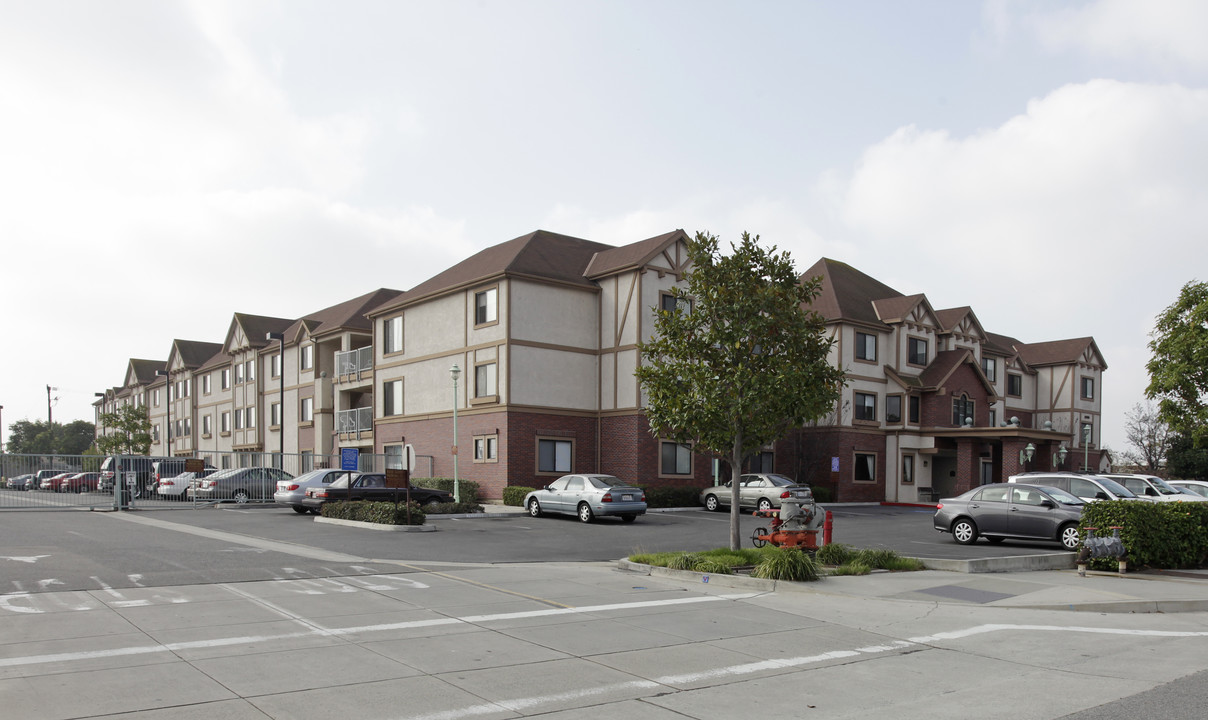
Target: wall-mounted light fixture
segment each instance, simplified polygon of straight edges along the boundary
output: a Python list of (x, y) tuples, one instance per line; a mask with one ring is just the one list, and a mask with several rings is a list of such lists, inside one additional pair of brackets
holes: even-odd
[(1035, 454), (1035, 446), (1030, 442), (1025, 448), (1020, 451), (1020, 464), (1022, 465), (1031, 461)]

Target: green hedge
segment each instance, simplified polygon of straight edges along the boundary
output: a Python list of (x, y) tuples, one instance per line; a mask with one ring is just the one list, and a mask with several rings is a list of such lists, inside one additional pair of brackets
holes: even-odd
[[(479, 494), (480, 484), (461, 477), (458, 481), (459, 498), (462, 503), (474, 505), (480, 504)], [(454, 489), (454, 482), (452, 478), (435, 478), (418, 478), (413, 480), (413, 484), (419, 487), (442, 490), (452, 493)]]
[[(1096, 527), (1096, 536), (1111, 536), (1111, 526), (1121, 526), (1120, 537), (1127, 551), (1129, 567), (1175, 568), (1200, 566), (1208, 557), (1208, 503), (1190, 502), (1158, 502), (1154, 503), (1120, 500), (1087, 503), (1083, 511), (1081, 528)], [(1116, 570), (1116, 559), (1097, 559), (1090, 564), (1093, 569)]]
[[(407, 505), (402, 503), (397, 505), (389, 502), (359, 501), (344, 502), (326, 502), (322, 507), (321, 516), (329, 518), (392, 525), (407, 525)], [(424, 525), (426, 517), (424, 511), (418, 504), (411, 502), (411, 525)]]
[(525, 497), (529, 492), (533, 492), (536, 488), (520, 486), (508, 486), (503, 489), (503, 505), (521, 507)]
[(685, 487), (650, 487), (643, 488), (646, 497), (647, 507), (652, 508), (696, 507), (701, 505), (699, 498), (701, 488)]

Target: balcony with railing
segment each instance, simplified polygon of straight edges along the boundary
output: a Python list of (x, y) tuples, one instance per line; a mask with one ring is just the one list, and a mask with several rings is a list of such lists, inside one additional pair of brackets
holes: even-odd
[(353, 350), (335, 353), (336, 377), (336, 382), (353, 382), (371, 378), (373, 369), (373, 346), (367, 346)]
[(337, 411), (337, 431), (342, 436), (354, 436), (358, 438), (367, 433), (373, 433), (373, 409), (368, 407), (341, 411)]

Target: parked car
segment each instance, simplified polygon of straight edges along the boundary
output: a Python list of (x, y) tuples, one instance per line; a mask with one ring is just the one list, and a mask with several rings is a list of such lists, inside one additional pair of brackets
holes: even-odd
[(644, 491), (610, 475), (592, 474), (564, 475), (543, 488), (527, 494), (523, 503), (532, 517), (539, 517), (546, 512), (576, 515), (583, 523), (591, 522), (595, 516), (619, 515), (624, 522), (633, 522), (638, 515), (645, 514), (647, 509)]
[(338, 480), (355, 476), (358, 472), (339, 469), (316, 469), (289, 480), (278, 481), (276, 491), (273, 496), (274, 501), (278, 504), (289, 507), (299, 514), (306, 513), (312, 509), (305, 506), (303, 501), (309, 489), (329, 485)]
[(60, 492), (75, 492), (80, 493), (89, 492), (95, 489), (99, 476), (99, 472), (83, 472), (70, 475), (61, 481), (59, 489)]
[[(803, 500), (812, 498), (812, 491), (808, 485), (802, 485), (783, 475), (766, 473), (740, 475), (739, 500), (740, 508), (751, 508), (764, 511), (780, 507), (781, 497), (795, 497)], [(707, 510), (716, 511), (730, 506), (732, 484), (728, 481), (720, 485), (702, 490), (700, 494), (700, 500)]]
[(156, 489), (157, 496), (166, 499), (172, 499), (187, 500), (191, 497), (189, 492), (190, 488), (196, 488), (199, 482), (203, 477), (207, 477), (217, 470), (211, 469), (202, 473), (188, 472), (182, 472), (174, 476), (159, 479)]
[[(156, 460), (151, 463), (151, 476), (150, 480), (157, 494), (161, 496), (176, 496), (180, 494), (179, 490), (180, 486), (174, 483), (167, 486), (168, 492), (162, 491), (163, 480), (177, 477), (186, 472), (186, 457), (164, 460)], [(202, 471), (196, 474), (200, 477), (205, 477), (217, 471), (209, 462), (205, 462)]]
[[(308, 488), (302, 502), (303, 506), (309, 511), (318, 514), (325, 503), (330, 502), (367, 500), (388, 501), (405, 501), (407, 489), (387, 487), (385, 474), (375, 473), (364, 473), (339, 478), (327, 485), (319, 485)], [(410, 492), (411, 501), (421, 505), (432, 506), (444, 503), (453, 503), (454, 499), (451, 493), (447, 491), (420, 487), (412, 485)]]
[(190, 490), (191, 496), (201, 500), (214, 501), (230, 500), (241, 504), (253, 500), (266, 500), (271, 498), (278, 481), (292, 479), (292, 475), (278, 468), (266, 467), (222, 469), (201, 480), (196, 487)]
[[(170, 458), (127, 455), (121, 458), (122, 471), (127, 479), (127, 483), (132, 489), (132, 493), (135, 497), (156, 493), (156, 483), (153, 476), (154, 472), (153, 463), (157, 461), (173, 460)], [(115, 473), (118, 463), (118, 457), (110, 455), (106, 457), (102, 463), (98, 483), (98, 490), (105, 492), (112, 492), (114, 487)]]
[(46, 491), (59, 492), (61, 484), (66, 478), (76, 473), (73, 471), (64, 472), (59, 470), (56, 474), (49, 474), (42, 478), (39, 484), (39, 489)]
[(1196, 480), (1172, 480), (1167, 483), (1177, 489), (1200, 496), (1208, 498), (1208, 481)]
[(35, 479), (35, 475), (31, 473), (16, 476), (8, 478), (7, 485), (9, 489), (25, 491), (31, 489)]
[(1199, 502), (1208, 501), (1207, 498), (1185, 492), (1172, 486), (1161, 478), (1151, 475), (1137, 474), (1107, 473), (1102, 476), (1115, 480), (1137, 495), (1159, 502)]
[(1099, 500), (1132, 500), (1149, 501), (1148, 498), (1142, 498), (1114, 480), (1098, 475), (1067, 472), (1029, 472), (1008, 477), (1008, 483), (1018, 482), (1058, 488), (1076, 496), (1087, 502)]
[(973, 544), (981, 536), (996, 544), (1007, 538), (1014, 538), (1057, 541), (1067, 550), (1078, 550), (1080, 543), (1078, 527), (1085, 502), (1079, 497), (1058, 488), (1019, 483), (1000, 483), (981, 486), (956, 497), (940, 499), (932, 523), (937, 531), (951, 533), (958, 544)]

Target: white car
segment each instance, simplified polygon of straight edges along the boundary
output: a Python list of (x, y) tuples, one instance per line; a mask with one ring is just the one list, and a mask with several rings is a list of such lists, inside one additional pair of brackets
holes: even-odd
[(1153, 501), (1149, 498), (1137, 495), (1117, 481), (1100, 475), (1056, 471), (1054, 472), (1031, 472), (1010, 476), (1007, 483), (1023, 483), (1041, 486), (1054, 487), (1072, 494), (1086, 502), (1092, 502), (1098, 500), (1126, 500)]
[(173, 498), (183, 500), (189, 499), (188, 490), (195, 487), (202, 474), (191, 472), (183, 472), (173, 477), (161, 478), (158, 483), (156, 490), (158, 496), (169, 499)]
[(1208, 499), (1208, 481), (1196, 480), (1172, 480), (1167, 483), (1176, 488)]
[(1187, 493), (1173, 486), (1162, 479), (1153, 475), (1135, 474), (1109, 473), (1104, 476), (1115, 480), (1139, 496), (1160, 502), (1199, 502), (1208, 501), (1207, 497)]

